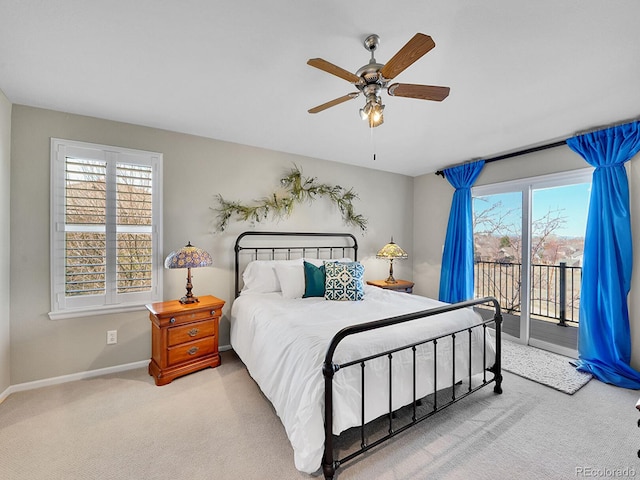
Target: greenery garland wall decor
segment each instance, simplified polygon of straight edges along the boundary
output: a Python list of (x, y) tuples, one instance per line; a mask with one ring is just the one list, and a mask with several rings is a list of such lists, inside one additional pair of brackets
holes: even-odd
[(352, 189), (346, 189), (338, 185), (320, 184), (315, 177), (303, 177), (301, 170), (295, 164), (291, 171), (280, 181), (282, 187), (287, 193), (276, 194), (275, 191), (271, 196), (265, 197), (251, 205), (245, 205), (238, 202), (226, 201), (219, 193), (216, 197), (219, 203), (218, 208), (213, 208), (218, 214), (217, 230), (221, 232), (225, 230), (234, 214), (238, 220), (259, 222), (270, 215), (274, 218), (282, 218), (290, 216), (296, 203), (310, 202), (319, 197), (326, 197), (336, 204), (346, 224), (357, 226), (365, 232), (367, 224), (367, 218), (354, 212), (353, 201), (359, 197)]

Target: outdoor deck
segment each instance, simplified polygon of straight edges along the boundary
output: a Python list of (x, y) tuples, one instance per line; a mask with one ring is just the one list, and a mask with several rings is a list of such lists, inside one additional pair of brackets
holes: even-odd
[[(581, 267), (571, 266), (561, 263), (557, 265), (532, 265), (530, 283), (531, 288), (530, 311), (531, 316), (529, 338), (555, 345), (573, 351), (577, 351), (581, 275), (582, 271)], [(499, 301), (503, 311), (503, 331), (509, 335), (520, 338), (520, 324), (521, 302), (520, 289), (522, 281), (521, 276), (521, 263), (511, 263), (475, 261), (475, 297), (493, 296)]]

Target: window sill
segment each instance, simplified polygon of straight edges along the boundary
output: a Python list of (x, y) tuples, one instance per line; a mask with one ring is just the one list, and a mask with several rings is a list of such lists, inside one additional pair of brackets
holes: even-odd
[(63, 311), (53, 312), (49, 312), (48, 315), (50, 320), (60, 320), (73, 318), (86, 317), (100, 315), (114, 314), (145, 310), (145, 304), (137, 304), (135, 305), (118, 305), (94, 307), (79, 309), (71, 309)]

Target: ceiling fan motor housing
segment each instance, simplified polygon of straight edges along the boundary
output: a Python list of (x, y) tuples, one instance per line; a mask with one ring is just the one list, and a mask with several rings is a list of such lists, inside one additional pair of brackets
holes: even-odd
[(371, 52), (371, 57), (369, 63), (357, 70), (356, 75), (362, 79), (365, 85), (373, 83), (380, 83), (384, 88), (384, 80), (379, 72), (385, 64), (377, 63), (374, 57), (374, 53), (380, 42), (379, 35), (373, 34), (367, 37), (363, 42), (366, 49)]
[(384, 83), (379, 71), (385, 65), (377, 63), (368, 63), (362, 67), (356, 72), (356, 76), (360, 77), (364, 80), (365, 84), (376, 83)]

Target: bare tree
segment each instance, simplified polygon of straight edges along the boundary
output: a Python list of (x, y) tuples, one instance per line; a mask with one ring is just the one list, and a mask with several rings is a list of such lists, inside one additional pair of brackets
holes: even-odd
[[(522, 283), (521, 258), (522, 246), (521, 223), (517, 221), (521, 216), (517, 208), (506, 209), (499, 200), (484, 208), (474, 208), (474, 244), (477, 262), (476, 273), (476, 293), (483, 295), (491, 295), (496, 297), (505, 311), (509, 313), (521, 311), (521, 289)], [(555, 233), (566, 223), (567, 217), (563, 214), (565, 209), (549, 209), (545, 214), (532, 222), (531, 241), (531, 255), (532, 263), (547, 265), (555, 265), (558, 260), (560, 244)], [(531, 277), (532, 292), (537, 292), (546, 299), (553, 295), (556, 269), (545, 271), (554, 273), (550, 276), (536, 274), (536, 269)], [(476, 202), (489, 202), (489, 198), (475, 197)], [(540, 300), (534, 296), (533, 300)]]

